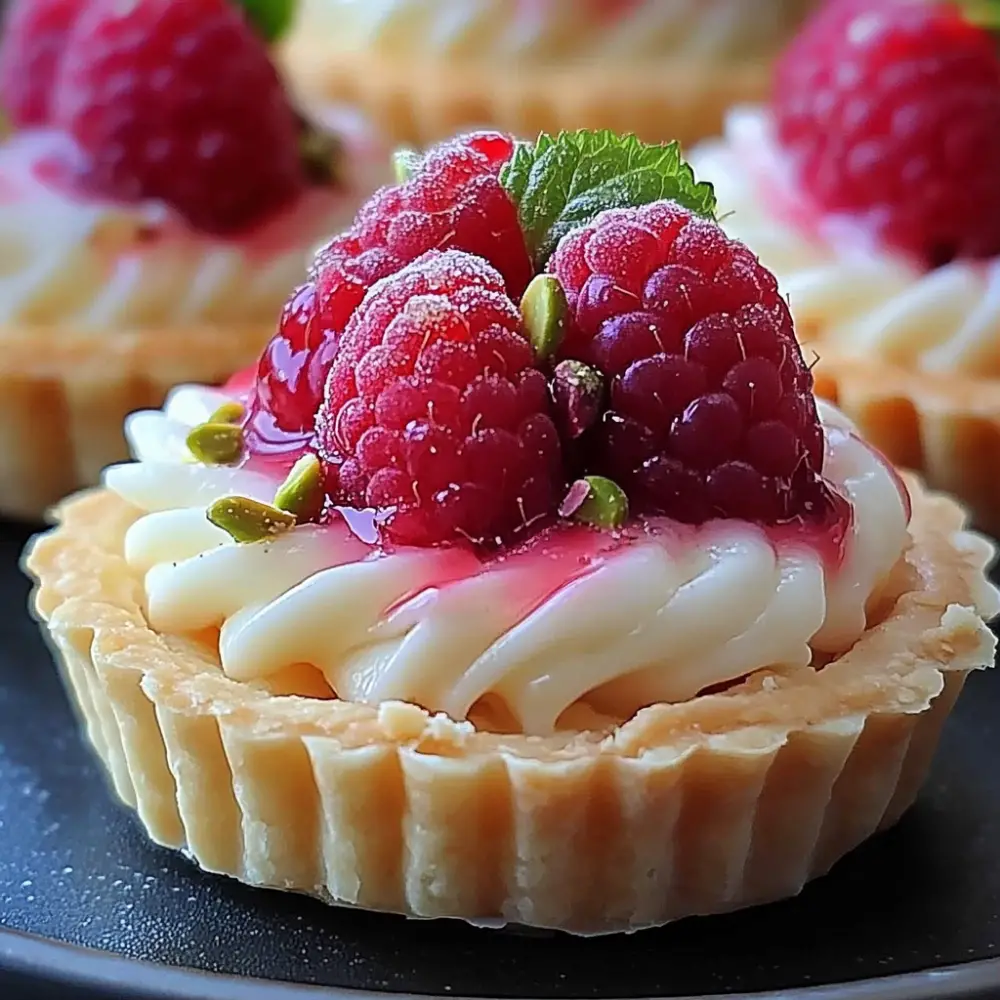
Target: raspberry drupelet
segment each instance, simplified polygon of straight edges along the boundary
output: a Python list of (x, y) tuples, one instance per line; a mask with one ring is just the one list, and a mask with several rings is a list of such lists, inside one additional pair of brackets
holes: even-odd
[(459, 538), (486, 544), (514, 540), (556, 508), (562, 479), (559, 439), (549, 413), (546, 377), (534, 366), (533, 350), (522, 332), (520, 313), (506, 293), (502, 275), (480, 258), (460, 251), (430, 252), (374, 287), (349, 323), (331, 370), (317, 424), (319, 452), (325, 464), (328, 494), (338, 503), (387, 511), (383, 532), (396, 543), (426, 545)]
[[(352, 229), (329, 242), (317, 255), (311, 270), (310, 288), (301, 291), (294, 314), (286, 311), (277, 337), (262, 360), (259, 375), (266, 394), (254, 404), (268, 415), (280, 431), (297, 432), (311, 425), (322, 397), (322, 388), (336, 342), (369, 289), (379, 280), (397, 272), (429, 250), (459, 249), (488, 260), (503, 276), (507, 292), (517, 300), (533, 275), (514, 204), (501, 187), (497, 175), (514, 151), (514, 140), (500, 133), (476, 132), (438, 146), (424, 158), (416, 175), (403, 184), (382, 189), (362, 208)], [(311, 373), (304, 383), (301, 375)]]
[(548, 265), (567, 292), (570, 314), (563, 354), (598, 368), (608, 382), (609, 396), (603, 418), (585, 443), (587, 469), (615, 480), (628, 494), (634, 510), (698, 524), (714, 517), (742, 518), (770, 525), (796, 517), (821, 518), (828, 507), (829, 493), (822, 479), (823, 437), (812, 392), (812, 379), (795, 338), (791, 317), (774, 278), (745, 246), (727, 238), (716, 224), (697, 218), (674, 202), (604, 212), (591, 224), (564, 237)]
[(794, 179), (824, 213), (853, 216), (881, 243), (903, 251), (930, 268), (957, 258), (985, 258), (1000, 254), (1000, 89), (1000, 61), (995, 37), (965, 17), (960, 4), (914, 2), (910, 0), (835, 0), (822, 9), (784, 54), (776, 70), (773, 105), (778, 139), (789, 157)]

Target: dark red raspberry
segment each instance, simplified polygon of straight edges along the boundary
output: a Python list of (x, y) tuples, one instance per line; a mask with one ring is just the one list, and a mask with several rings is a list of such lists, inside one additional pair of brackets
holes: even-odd
[(995, 38), (964, 19), (958, 5), (951, 3), (916, 3), (911, 0), (834, 0), (817, 14), (781, 59), (777, 70), (773, 106), (779, 140), (788, 153), (798, 181), (823, 211), (857, 216), (881, 241), (918, 257), (928, 267), (959, 257), (982, 258), (1000, 254), (1000, 66)]
[(389, 514), (383, 530), (399, 544), (427, 545), (463, 538), (486, 543), (510, 539), (554, 511), (562, 484), (559, 440), (550, 416), (546, 379), (534, 366), (533, 351), (522, 332), (520, 313), (506, 293), (502, 276), (479, 257), (455, 250), (429, 253), (378, 285), (352, 317), (331, 370), (317, 424), (319, 450), (327, 470), (328, 492), (335, 503), (374, 508)]
[(684, 522), (701, 523), (716, 517), (733, 517), (770, 525), (801, 517), (825, 516), (828, 492), (821, 478), (824, 442), (812, 392), (812, 378), (795, 339), (791, 317), (774, 278), (745, 246), (727, 238), (716, 224), (697, 218), (674, 202), (660, 202), (648, 206), (603, 212), (592, 225), (564, 236), (549, 265), (565, 287), (570, 306), (570, 324), (563, 352), (602, 370), (610, 383), (609, 405), (589, 445), (588, 470), (608, 476), (625, 489), (636, 512), (664, 514)]
[(297, 319), (284, 318), (280, 330), (266, 350), (260, 366), (262, 390), (257, 403), (282, 431), (300, 431), (311, 425), (322, 394), (322, 376), (329, 367), (340, 335), (372, 284), (406, 266), (430, 249), (460, 249), (488, 259), (504, 276), (509, 294), (518, 299), (533, 274), (514, 206), (498, 184), (497, 175), (514, 150), (513, 140), (499, 133), (481, 132), (462, 136), (430, 151), (417, 174), (403, 185), (382, 189), (362, 208), (352, 229), (336, 238), (318, 253), (312, 269), (312, 286), (317, 290), (316, 303), (310, 305), (309, 336), (300, 336), (302, 303), (296, 307)]
[(13, 126), (17, 128), (47, 125), (50, 119), (51, 92), (68, 35), (84, 7), (79, 0), (16, 0), (9, 9), (0, 38), (0, 103)]
[(383, 188), (361, 209), (353, 228), (334, 240), (317, 255), (312, 271), (320, 297), (321, 321), (326, 329), (342, 331), (368, 289), (376, 281), (401, 269), (429, 250), (459, 249), (485, 258), (504, 276), (508, 293), (517, 301), (533, 273), (514, 205), (500, 185), (497, 174), (514, 151), (514, 140), (500, 133), (480, 132), (458, 137), (429, 151), (416, 174), (402, 185)]
[(86, 194), (130, 202), (146, 198), (164, 200), (201, 231), (224, 234), (246, 229), (295, 200), (307, 184), (299, 147), (299, 124), (264, 44), (231, 0), (200, 0), (196, 3), (179, 3), (174, 0), (94, 0), (85, 6), (67, 41), (51, 99), (53, 124), (72, 134), (84, 154), (74, 185)]

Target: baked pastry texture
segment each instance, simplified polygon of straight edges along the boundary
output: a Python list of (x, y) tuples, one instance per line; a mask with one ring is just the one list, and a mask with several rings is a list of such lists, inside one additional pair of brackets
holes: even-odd
[[(944, 723), (970, 672), (991, 665), (996, 643), (985, 622), (1000, 610), (1000, 594), (984, 576), (994, 546), (967, 528), (961, 506), (895, 470), (832, 405), (818, 401), (775, 278), (712, 221), (712, 196), (669, 148), (603, 134), (545, 137), (517, 148), (509, 136), (479, 132), (404, 162), (409, 179), (374, 196), (351, 228), (321, 250), (258, 365), (218, 387), (176, 387), (162, 409), (132, 414), (126, 426), (135, 461), (108, 468), (103, 487), (65, 502), (56, 528), (34, 541), (25, 564), (38, 583), (34, 601), (92, 741), (122, 797), (157, 842), (187, 851), (204, 869), (341, 903), (414, 915), (519, 923), (586, 933), (634, 929), (787, 897), (906, 810), (918, 792)], [(556, 195), (569, 189), (560, 170), (585, 156), (598, 188), (575, 192), (589, 208), (569, 220)], [(640, 171), (642, 183), (604, 183)]]
[(772, 58), (815, 4), (815, 0), (632, 0), (609, 4), (596, 0), (406, 0), (372, 3), (367, 0), (302, 0), (297, 25), (285, 47), (287, 71), (298, 88), (311, 99), (346, 100), (359, 105), (396, 141), (420, 145), (440, 141), (461, 128), (495, 126), (520, 135), (579, 128), (610, 128), (652, 141), (672, 137), (687, 143), (717, 131), (724, 111), (735, 100), (752, 100), (765, 95)]
[[(146, 0), (118, 17), (89, 2), (78, 4), (75, 35), (69, 5), (63, 5), (63, 49), (33, 62), (32, 52), (57, 35), (40, 4), (13, 3), (0, 59), (0, 100), (14, 125), (0, 149), (0, 514), (35, 519), (70, 490), (97, 483), (102, 467), (127, 455), (121, 421), (133, 409), (161, 404), (167, 390), (179, 381), (219, 382), (254, 359), (267, 339), (291, 285), (303, 279), (308, 258), (321, 239), (350, 220), (359, 203), (389, 175), (388, 153), (357, 116), (331, 113), (321, 132), (301, 123), (285, 97), (266, 50), (229, 0), (204, 7), (200, 22), (179, 9), (166, 15), (159, 0)], [(171, 85), (151, 95), (145, 83), (132, 89), (130, 100), (107, 100), (108, 72), (98, 38), (105, 29), (111, 45), (125, 47), (121, 71), (140, 81), (165, 78)], [(221, 75), (204, 78), (204, 66), (214, 58)], [(232, 89), (220, 94), (222, 69), (229, 73)], [(56, 74), (56, 57), (67, 64), (66, 83)]]
[[(987, 30), (965, 22), (956, 4), (871, 3), (838, 0), (803, 33), (782, 59), (771, 104), (733, 107), (727, 117), (724, 136), (693, 148), (690, 159), (700, 176), (714, 184), (725, 229), (757, 251), (787, 293), (807, 355), (815, 358), (817, 391), (836, 402), (895, 463), (922, 471), (933, 486), (956, 494), (970, 506), (977, 524), (996, 535), (1000, 530), (1000, 335), (1000, 211), (989, 180), (1000, 161), (993, 137), (1000, 119), (1000, 61)], [(879, 28), (856, 44), (850, 41), (852, 27), (879, 17)], [(821, 81), (839, 65), (838, 85), (824, 89)]]

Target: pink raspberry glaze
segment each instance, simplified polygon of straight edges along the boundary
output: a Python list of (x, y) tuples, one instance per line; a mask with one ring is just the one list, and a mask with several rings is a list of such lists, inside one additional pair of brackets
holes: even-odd
[[(520, 544), (477, 555), (483, 570), (513, 558), (537, 560), (543, 577), (547, 565), (555, 563), (560, 566), (557, 587), (569, 582), (564, 571), (569, 561), (578, 560), (581, 573), (597, 558), (644, 538), (657, 538), (670, 548), (693, 538), (699, 529), (664, 517), (635, 518), (621, 531), (603, 532), (567, 523), (558, 523), (542, 530)], [(255, 409), (251, 401), (257, 370), (250, 367), (233, 375), (221, 390), (250, 407), (244, 425), (247, 454), (243, 461), (243, 468), (282, 479), (302, 455), (314, 450), (314, 437), (311, 433), (293, 434), (279, 430), (265, 411)], [(846, 540), (853, 517), (850, 503), (835, 494), (824, 521), (811, 521), (804, 518), (773, 526), (758, 526), (777, 547), (797, 543), (816, 551), (829, 569), (835, 569), (843, 560)], [(379, 531), (379, 516), (373, 511), (334, 506), (327, 511), (326, 518), (343, 518), (356, 536), (378, 550), (390, 551), (392, 547), (383, 540)], [(905, 486), (893, 470), (909, 516), (909, 498)]]
[[(208, 241), (213, 245), (239, 249), (250, 264), (265, 263), (270, 257), (300, 248), (304, 254), (316, 238), (317, 219), (331, 216), (338, 206), (357, 196), (353, 192), (332, 188), (314, 187), (309, 189), (290, 206), (268, 217), (252, 229), (225, 237), (208, 237), (192, 228), (166, 205), (155, 201), (128, 203), (107, 202), (108, 209), (135, 219), (136, 231), (131, 244), (115, 241), (110, 245), (116, 257), (139, 255), (167, 244), (202, 246)], [(69, 135), (55, 130), (30, 128), (17, 133), (0, 144), (0, 208), (56, 198), (68, 203), (95, 204), (71, 191), (67, 185), (79, 153)]]

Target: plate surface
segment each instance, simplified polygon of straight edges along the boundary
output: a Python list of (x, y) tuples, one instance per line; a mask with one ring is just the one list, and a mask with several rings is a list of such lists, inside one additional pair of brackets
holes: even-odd
[[(982, 998), (1000, 1000), (1000, 672), (973, 676), (946, 733), (930, 782), (917, 805), (896, 828), (867, 844), (794, 900), (734, 915), (684, 921), (664, 929), (628, 936), (582, 940), (559, 935), (476, 929), (452, 922), (423, 922), (334, 908), (288, 894), (252, 890), (229, 880), (203, 874), (181, 857), (147, 844), (131, 814), (114, 801), (77, 728), (48, 651), (24, 608), (29, 586), (16, 566), (28, 530), (0, 525), (0, 792), (0, 922), (5, 928), (125, 957), (234, 976), (367, 990), (458, 997), (701, 997), (811, 988), (828, 984), (854, 984), (816, 994), (830, 1000)], [(289, 998), (300, 994), (275, 985), (237, 994), (237, 984), (157, 972), (0, 933), (1, 997), (15, 982), (11, 969), (78, 982), (78, 992), (61, 987), (52, 996), (120, 996)], [(105, 986), (84, 994), (83, 980)], [(937, 975), (928, 970), (961, 966)]]

